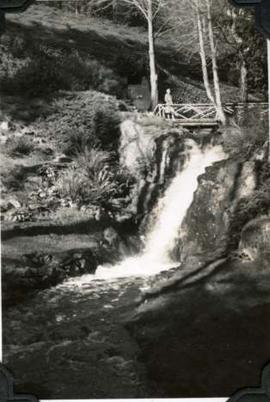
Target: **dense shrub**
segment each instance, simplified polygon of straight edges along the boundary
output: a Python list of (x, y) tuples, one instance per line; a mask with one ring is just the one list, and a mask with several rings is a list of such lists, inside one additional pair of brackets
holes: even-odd
[(68, 83), (66, 77), (61, 72), (61, 65), (60, 56), (58, 57), (40, 51), (36, 51), (35, 56), (25, 58), (17, 68), (11, 68), (11, 66), (6, 66), (5, 74), (2, 78), (1, 87), (4, 92), (13, 94), (24, 94), (24, 96), (35, 96), (47, 93), (50, 93), (58, 89), (68, 89)]
[(234, 218), (231, 223), (231, 245), (233, 246), (237, 245), (240, 238), (240, 234), (243, 227), (250, 221), (262, 215), (269, 216), (270, 212), (270, 166), (269, 162), (257, 162), (258, 178), (258, 184), (256, 188), (250, 196), (242, 199), (239, 203), (235, 212)]
[(67, 154), (74, 155), (78, 152), (86, 148), (99, 147), (110, 151), (117, 150), (120, 131), (119, 125), (120, 121), (118, 110), (118, 103), (115, 98), (93, 91), (89, 91), (81, 93), (72, 93), (66, 94), (57, 100), (54, 105), (54, 112), (47, 117), (45, 123), (42, 123), (46, 129), (58, 142), (63, 151)]

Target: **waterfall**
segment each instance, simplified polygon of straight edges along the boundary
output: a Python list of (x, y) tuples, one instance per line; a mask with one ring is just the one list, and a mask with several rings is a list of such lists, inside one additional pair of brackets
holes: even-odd
[(182, 170), (178, 172), (165, 193), (163, 198), (159, 200), (157, 209), (158, 213), (156, 223), (150, 232), (147, 236), (145, 251), (144, 255), (163, 263), (170, 261), (169, 255), (174, 246), (174, 242), (178, 235), (178, 231), (192, 202), (194, 193), (197, 190), (198, 176), (204, 173), (206, 167), (219, 160), (224, 159), (225, 156), (221, 146), (210, 146), (203, 151), (199, 147), (193, 140), (186, 140), (186, 150), (188, 153), (188, 158)]
[(99, 266), (95, 274), (91, 276), (91, 280), (96, 279), (109, 279), (125, 277), (133, 277), (153, 275), (176, 266), (176, 262), (172, 261), (170, 257), (170, 253), (174, 247), (174, 243), (178, 236), (179, 229), (192, 202), (194, 193), (196, 190), (198, 182), (198, 176), (204, 173), (206, 168), (215, 162), (226, 158), (221, 146), (217, 146), (210, 145), (203, 150), (192, 140), (186, 140), (185, 145), (186, 161), (180, 172), (177, 172), (154, 211), (156, 215), (155, 223), (149, 232), (146, 236), (145, 247), (141, 254), (127, 258), (121, 262), (113, 266)]

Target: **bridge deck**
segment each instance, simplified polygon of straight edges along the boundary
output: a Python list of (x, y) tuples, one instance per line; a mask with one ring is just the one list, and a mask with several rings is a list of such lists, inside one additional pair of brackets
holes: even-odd
[(186, 119), (188, 120), (180, 119), (177, 119), (173, 120), (169, 120), (172, 121), (174, 125), (186, 127), (194, 127), (192, 126), (200, 127), (198, 126), (205, 127), (209, 127), (216, 126), (218, 125), (218, 121), (214, 119), (194, 120), (196, 119), (192, 120)]

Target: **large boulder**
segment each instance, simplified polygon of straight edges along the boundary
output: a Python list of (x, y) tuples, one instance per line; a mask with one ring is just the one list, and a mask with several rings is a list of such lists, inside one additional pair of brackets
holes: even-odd
[(21, 301), (26, 297), (33, 294), (42, 289), (45, 289), (58, 284), (69, 277), (73, 277), (88, 273), (94, 274), (98, 264), (98, 257), (89, 249), (75, 249), (54, 254), (35, 252), (21, 256), (21, 262), (4, 258), (3, 263), (2, 275), (3, 281), (3, 300), (6, 305), (10, 305), (15, 304)]
[(237, 221), (238, 206), (240, 201), (245, 199), (250, 196), (256, 187), (257, 181), (257, 175), (255, 162), (248, 161), (242, 164), (230, 159), (228, 159), (217, 163), (207, 169), (205, 174), (200, 177), (198, 188), (194, 196), (193, 203), (188, 211), (184, 222), (180, 230), (179, 236), (178, 253), (181, 257), (182, 262), (186, 265), (192, 262), (192, 266), (200, 266), (209, 261), (212, 261), (227, 254), (229, 248), (233, 247), (236, 248), (238, 243), (232, 245), (232, 240), (235, 238), (232, 227), (234, 222)]

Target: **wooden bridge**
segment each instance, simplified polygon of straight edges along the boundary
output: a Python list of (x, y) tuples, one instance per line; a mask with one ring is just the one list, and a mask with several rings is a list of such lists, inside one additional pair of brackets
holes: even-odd
[[(153, 113), (167, 120), (174, 121), (177, 125), (186, 126), (215, 126), (219, 124), (217, 117), (216, 108), (211, 104), (174, 104), (168, 108), (167, 104), (158, 104)], [(223, 107), (225, 114), (228, 118), (234, 118), (238, 123), (244, 115), (244, 111), (253, 111), (259, 115), (261, 119), (267, 118), (269, 108), (268, 103), (225, 103)], [(169, 113), (171, 107), (171, 113)]]

